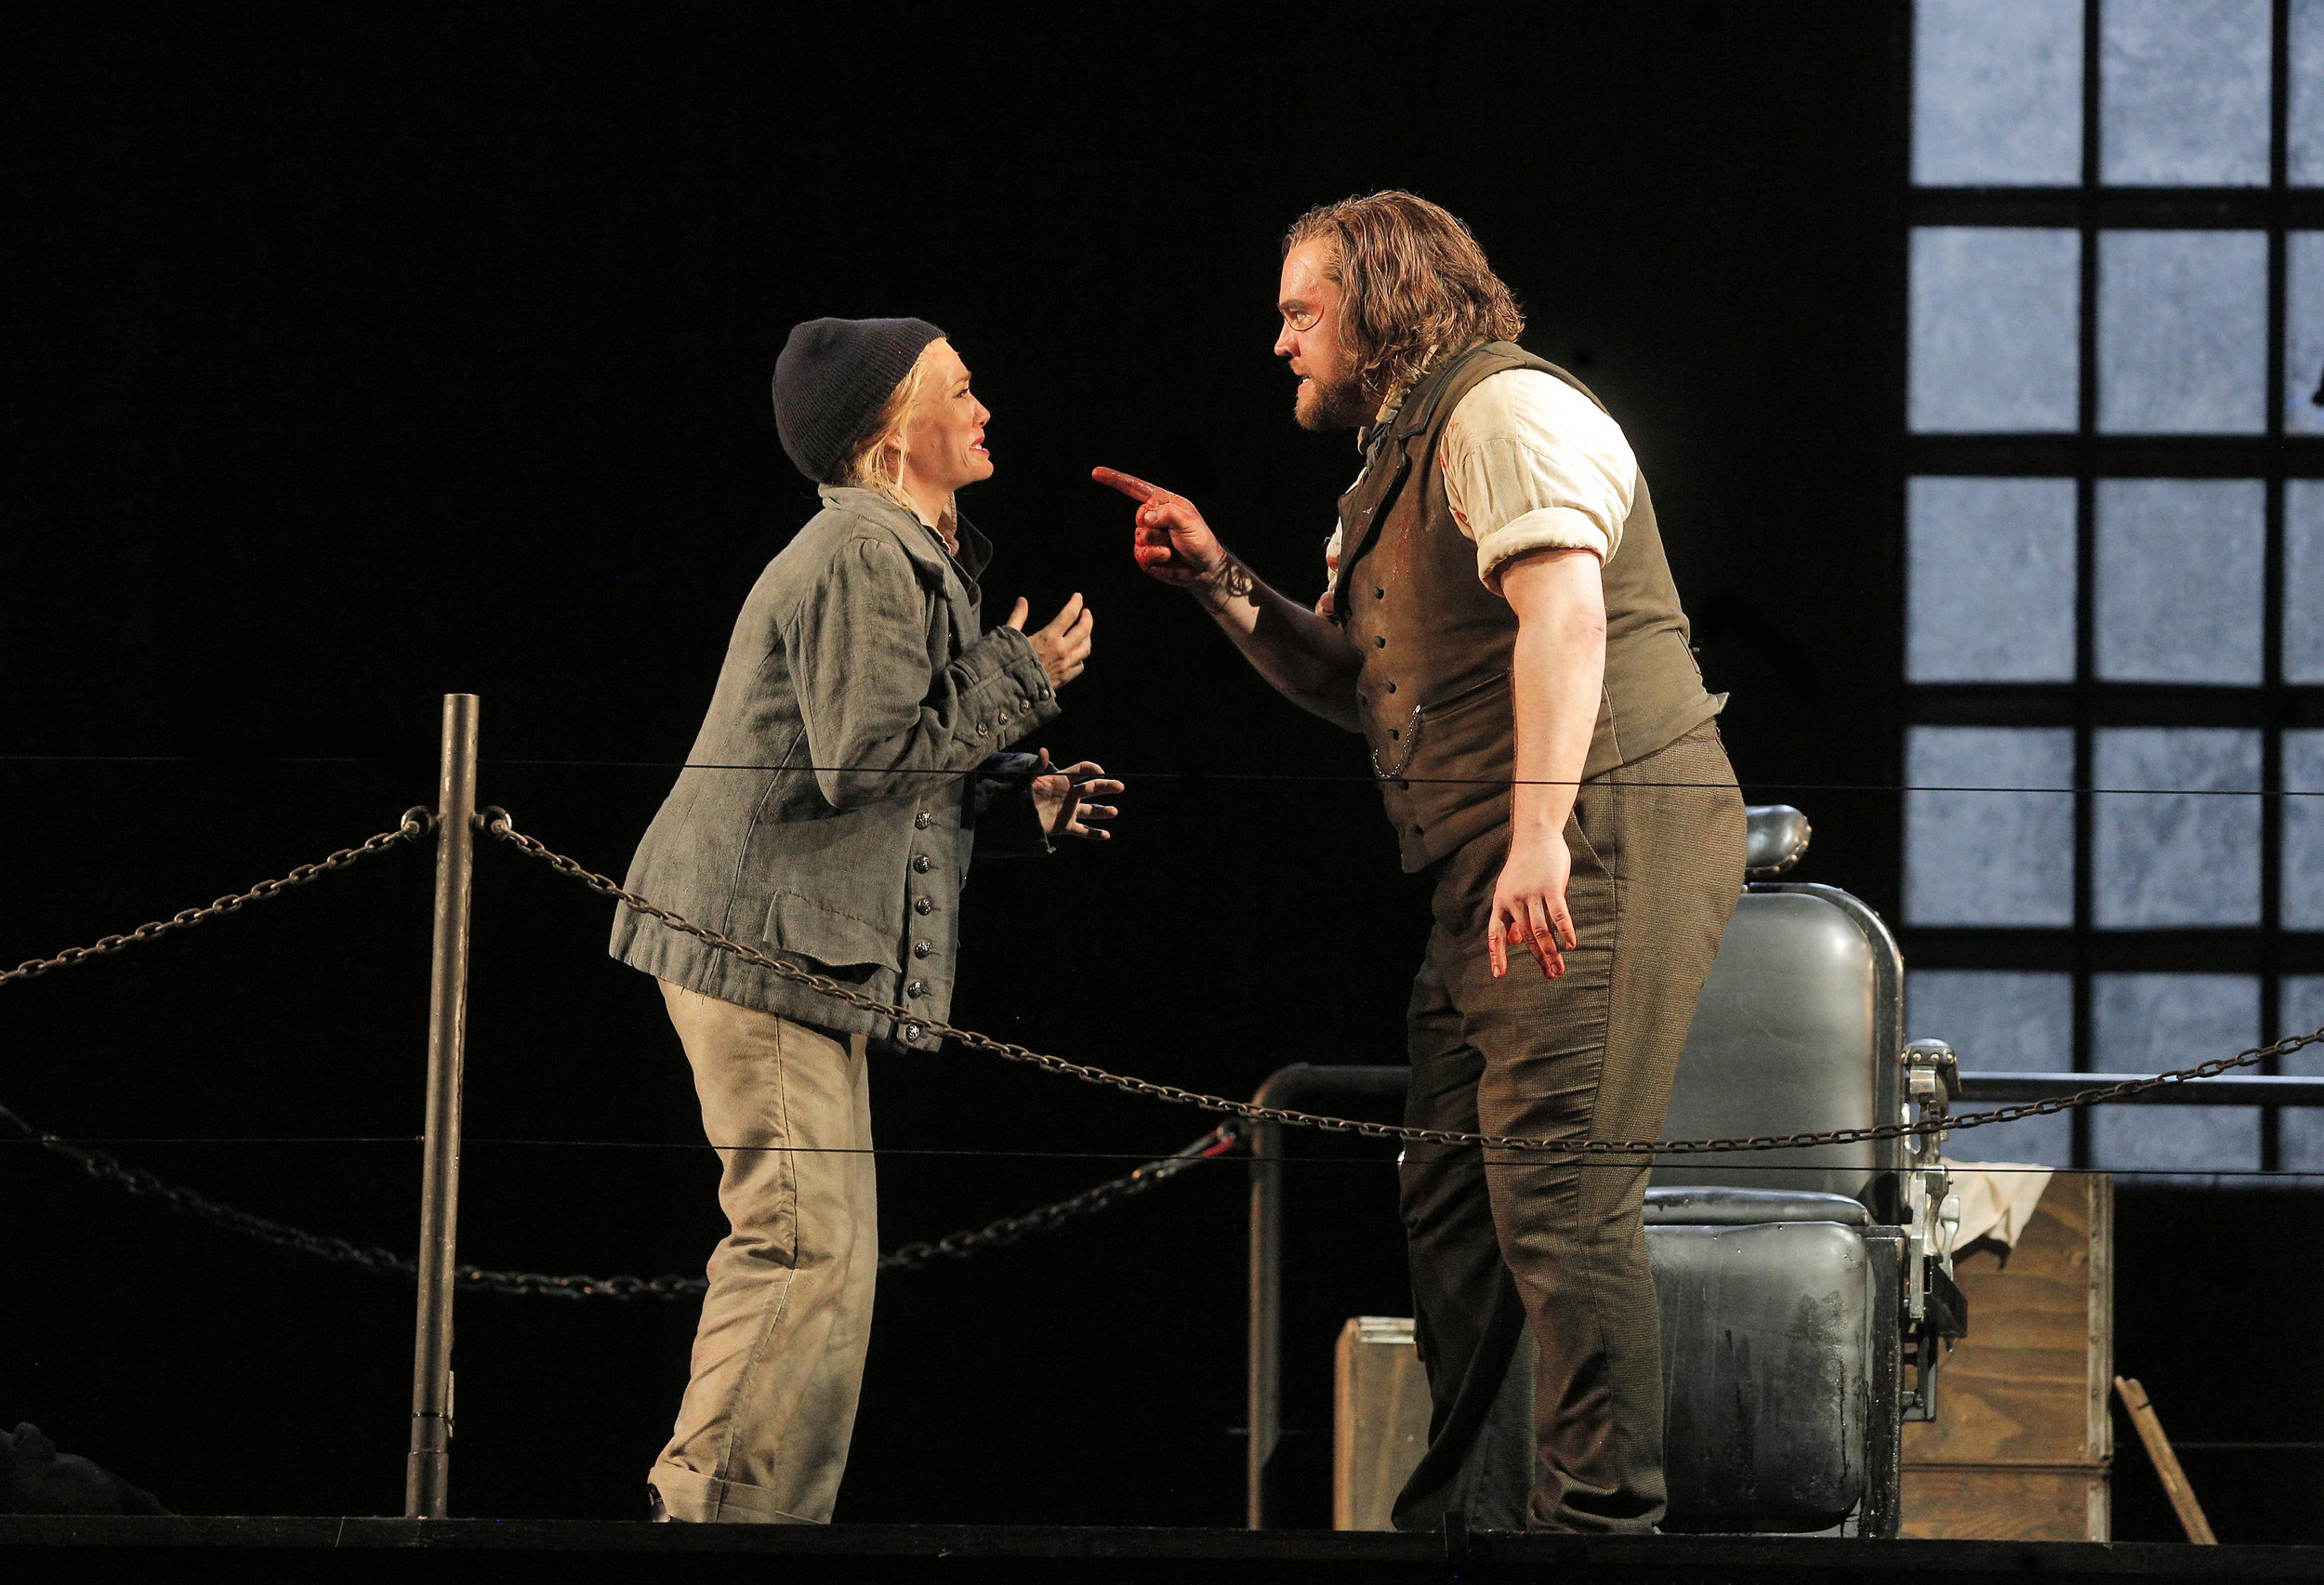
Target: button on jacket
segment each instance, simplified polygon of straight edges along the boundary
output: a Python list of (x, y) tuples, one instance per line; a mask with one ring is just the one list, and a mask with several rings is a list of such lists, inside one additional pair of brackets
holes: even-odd
[(1047, 852), (1029, 798), (1034, 756), (997, 752), (1060, 714), (1054, 693), (1024, 634), (1008, 627), (982, 632), (977, 578), (990, 560), (991, 545), (963, 518), (957, 559), (916, 515), (874, 491), (823, 486), (824, 508), (762, 573), (738, 617), (707, 716), (675, 786), (642, 839), (625, 884), (659, 905), (911, 1011), (902, 1024), (845, 1005), (624, 908), (615, 917), (610, 951), (630, 966), (698, 993), (830, 1030), (921, 1049), (937, 1046), (918, 1022), (948, 1017), (958, 946), (958, 898), (981, 826), (988, 852)]

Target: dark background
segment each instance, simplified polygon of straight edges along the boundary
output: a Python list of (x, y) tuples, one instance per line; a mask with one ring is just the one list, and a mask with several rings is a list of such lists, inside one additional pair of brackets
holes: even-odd
[[(1049, 610), (1078, 589), (1098, 612), (1096, 660), (1046, 741), (1133, 780), (1115, 844), (977, 873), (958, 1020), (1117, 1070), (1238, 1094), (1289, 1060), (1393, 1062), (1423, 920), (1351, 740), (1274, 699), (1186, 603), (1134, 573), (1124, 503), (1086, 481), (1100, 461), (1184, 489), (1263, 574), (1307, 594), (1353, 448), (1289, 424), (1290, 381), (1269, 355), (1279, 232), (1311, 203), (1407, 185), (1466, 217), (1529, 312), (1528, 344), (1591, 382), (1640, 452), (1748, 793), (1806, 806), (1818, 832), (1807, 871), (1894, 913), (1898, 804), (1897, 767), (1904, 7), (1606, 1), (1527, 7), (57, 7), (0, 47), (6, 571), (0, 588), (0, 962), (47, 953), (284, 870), (432, 801), (435, 715), (447, 690), (482, 695), (485, 797), (552, 845), (618, 875), (693, 734), (743, 592), (813, 502), (775, 445), (765, 380), (787, 326), (813, 314), (921, 314), (947, 327), (979, 379), (999, 475), (966, 503), (1001, 547), (987, 590)], [(429, 864), (407, 850), (186, 937), (7, 990), (0, 1104), (202, 1190), (314, 1229), (408, 1249), (416, 1219)], [(1242, 1169), (1213, 1166), (1096, 1222), (957, 1267), (886, 1276), (842, 1519), (1236, 1524), (1241, 1516)], [(0, 1148), (0, 1425), (27, 1418), (191, 1512), (397, 1512), (408, 1409), (409, 1288), (175, 1221), (27, 1148)], [(598, 1273), (694, 1270), (720, 1229), (684, 1063), (647, 981), (604, 959), (605, 906), (499, 848), (481, 859), (462, 1256), (488, 1265)], [(692, 1308), (482, 1298), (462, 1305), (456, 1512), (629, 1517), (678, 1398)], [(1208, 1120), (951, 1052), (875, 1064), (887, 1246), (1058, 1198), (1202, 1131)], [(2183, 1437), (2301, 1436), (2317, 1393), (2241, 1367), (2314, 1304), (2270, 1263), (2303, 1201), (2258, 1217), (2191, 1195), (2124, 1194), (2120, 1356)], [(1322, 1523), (1329, 1342), (1345, 1314), (1407, 1310), (1384, 1155), (1332, 1141), (1305, 1147), (1290, 1333), (1293, 1494)], [(2311, 1495), (2189, 1456), (2224, 1538), (2317, 1539)], [(2124, 1443), (2117, 1533), (2175, 1534), (2133, 1441)], [(377, 1143), (179, 1143), (289, 1136), (380, 1136)]]

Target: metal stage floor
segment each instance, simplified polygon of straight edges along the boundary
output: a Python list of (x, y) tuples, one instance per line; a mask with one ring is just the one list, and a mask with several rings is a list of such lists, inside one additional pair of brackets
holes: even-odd
[(557, 1578), (560, 1582), (684, 1580), (695, 1585), (725, 1580), (1161, 1581), (1430, 1581), (1581, 1578), (1636, 1585), (1741, 1585), (1745, 1582), (1989, 1581), (2029, 1575), (2049, 1581), (2137, 1579), (2312, 1580), (2324, 1577), (2324, 1547), (1819, 1539), (1736, 1535), (1603, 1539), (1478, 1534), (1458, 1558), (1444, 1536), (1342, 1532), (985, 1526), (679, 1526), (640, 1523), (462, 1519), (420, 1522), (363, 1517), (93, 1518), (0, 1515), (0, 1578), (15, 1582), (47, 1578), (273, 1581)]

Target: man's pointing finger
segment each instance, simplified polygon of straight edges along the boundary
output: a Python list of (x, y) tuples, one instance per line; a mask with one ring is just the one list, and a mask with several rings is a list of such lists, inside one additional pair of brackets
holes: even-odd
[(1169, 494), (1147, 482), (1109, 468), (1100, 467), (1092, 469), (1092, 477), (1095, 482), (1112, 488), (1136, 500), (1150, 501)]

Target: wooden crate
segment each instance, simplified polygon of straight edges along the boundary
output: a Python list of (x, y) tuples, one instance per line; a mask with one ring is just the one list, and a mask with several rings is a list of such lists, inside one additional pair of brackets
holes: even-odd
[(2109, 1537), (2110, 1393), (2112, 1375), (2112, 1178), (2103, 1173), (2060, 1173), (2052, 1179), (2019, 1243), (2005, 1254), (1987, 1245), (1957, 1257), (1957, 1280), (1968, 1299), (1970, 1331), (1942, 1368), (1936, 1421), (1904, 1427), (1901, 1524), (1906, 1536), (1934, 1539), (2106, 1539)]
[(1413, 1343), (1411, 1318), (1366, 1316), (1347, 1319), (1337, 1345), (1334, 1443), (1334, 1526), (1335, 1529), (1390, 1530), (1393, 1503), (1425, 1450), (1432, 1405), (1425, 1376)]

